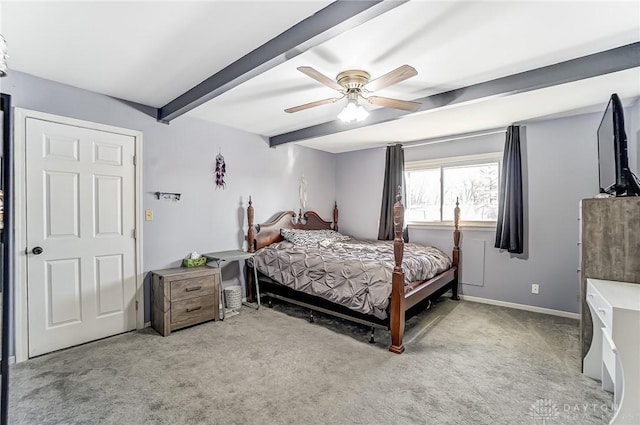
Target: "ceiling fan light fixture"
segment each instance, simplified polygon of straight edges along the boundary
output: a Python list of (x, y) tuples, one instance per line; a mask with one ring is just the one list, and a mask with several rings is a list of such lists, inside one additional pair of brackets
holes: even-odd
[(353, 122), (353, 121), (360, 122), (367, 118), (370, 114), (358, 103), (357, 99), (349, 99), (346, 106), (338, 116), (340, 120), (346, 123)]
[(297, 68), (300, 72), (326, 86), (339, 92), (342, 96), (338, 98), (330, 98), (308, 103), (285, 109), (286, 113), (293, 113), (332, 103), (347, 97), (347, 104), (338, 116), (340, 120), (346, 123), (355, 121), (360, 122), (366, 119), (369, 114), (358, 102), (358, 98), (363, 99), (374, 105), (384, 107), (397, 109), (409, 112), (415, 112), (420, 108), (421, 103), (371, 95), (375, 91), (395, 84), (417, 75), (417, 71), (409, 65), (403, 65), (372, 81), (370, 79), (370, 74), (362, 70), (347, 70), (338, 74), (335, 81), (311, 67), (305, 66)]

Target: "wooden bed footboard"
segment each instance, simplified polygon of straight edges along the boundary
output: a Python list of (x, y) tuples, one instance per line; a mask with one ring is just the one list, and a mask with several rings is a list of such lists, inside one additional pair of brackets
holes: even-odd
[(404, 247), (403, 233), (404, 221), (404, 207), (402, 203), (401, 186), (398, 186), (396, 200), (394, 207), (394, 253), (395, 265), (392, 277), (392, 291), (390, 305), (390, 322), (391, 344), (388, 350), (399, 355), (405, 350), (403, 343), (406, 313), (408, 309), (437, 292), (437, 291), (450, 284), (452, 294), (451, 299), (459, 301), (458, 290), (458, 271), (460, 251), (459, 247), (460, 237), (459, 220), (460, 212), (458, 200), (456, 200), (456, 207), (454, 211), (454, 244), (452, 256), (452, 268), (427, 281), (406, 286), (404, 282), (404, 274), (402, 266)]
[(406, 307), (405, 305), (404, 276), (402, 265), (404, 250), (403, 230), (404, 224), (404, 207), (402, 203), (401, 188), (402, 187), (398, 186), (396, 200), (394, 207), (394, 243), (393, 241), (395, 265), (392, 276), (392, 291), (390, 309), (390, 322), (391, 342), (390, 351), (400, 355), (405, 349), (403, 342)]

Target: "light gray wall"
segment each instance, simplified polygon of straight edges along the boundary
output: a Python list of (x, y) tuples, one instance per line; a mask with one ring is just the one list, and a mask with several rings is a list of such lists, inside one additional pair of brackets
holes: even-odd
[(339, 220), (340, 231), (361, 238), (376, 239), (378, 232), (378, 223), (380, 214), (384, 175), (385, 150), (381, 148), (350, 152), (336, 155), (336, 198), (340, 213)]
[[(247, 196), (252, 195), (256, 222), (266, 221), (274, 212), (298, 207), (298, 186), (300, 177), (303, 172), (307, 180), (308, 208), (318, 211), (323, 217), (331, 217), (335, 193), (335, 156), (331, 154), (295, 145), (288, 145), (273, 149), (260, 136), (186, 116), (174, 120), (170, 125), (162, 124), (132, 106), (113, 98), (35, 77), (30, 75), (12, 71), (3, 83), (3, 91), (13, 95), (13, 106), (142, 131), (144, 135), (143, 176), (143, 208), (154, 210), (154, 222), (143, 222), (144, 271), (178, 266), (182, 258), (194, 250), (201, 253), (245, 247)], [(212, 172), (218, 151), (224, 155), (228, 169), (226, 190), (216, 189)], [(239, 268), (234, 264), (223, 268), (224, 285), (238, 282)], [(180, 201), (157, 200), (152, 194), (157, 191), (183, 193)], [(145, 321), (150, 320), (148, 278), (145, 287)]]
[[(525, 219), (528, 230), (528, 249), (524, 256), (517, 257), (493, 248), (495, 231), (478, 231), (464, 230), (462, 240), (462, 281), (475, 284), (463, 284), (461, 293), (468, 295), (571, 312), (579, 312), (578, 257), (578, 204), (580, 199), (594, 195), (598, 188), (596, 131), (602, 115), (598, 113), (526, 124), (523, 142), (523, 158), (525, 170), (525, 198), (529, 206), (528, 215)], [(337, 155), (336, 196), (341, 206), (341, 228), (344, 232), (370, 238), (376, 238), (381, 196), (381, 183), (384, 172), (384, 148)], [(502, 151), (505, 134), (492, 135), (405, 149), (405, 161), (489, 152)], [(417, 243), (432, 244), (450, 253), (452, 248), (452, 232), (448, 230), (431, 230), (410, 228), (410, 240)], [(483, 243), (485, 256), (483, 276), (465, 274), (465, 265), (475, 260), (464, 256), (482, 255)], [(531, 283), (540, 283), (540, 295), (531, 294)]]

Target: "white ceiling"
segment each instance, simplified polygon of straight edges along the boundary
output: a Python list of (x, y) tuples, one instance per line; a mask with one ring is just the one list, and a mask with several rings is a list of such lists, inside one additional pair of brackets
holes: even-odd
[(1, 1), (2, 32), (9, 45), (10, 57), (9, 64), (10, 68), (74, 86), (155, 107), (161, 107), (205, 79), (330, 3), (331, 0), (315, 1), (187, 1), (183, 2), (155, 1)]
[[(366, 69), (375, 78), (405, 63), (414, 66), (419, 75), (377, 94), (409, 100), (532, 69), (640, 41), (640, 2), (636, 1), (530, 1), (413, 1), (398, 7), (301, 54), (232, 89), (187, 114), (266, 136), (274, 135), (334, 120), (343, 106), (342, 102), (292, 114), (282, 112), (285, 108), (333, 96), (337, 93), (296, 71), (296, 66), (312, 66), (331, 77), (348, 68)], [(123, 99), (159, 107), (324, 6), (331, 1), (149, 2), (49, 2), (2, 2), (2, 32), (10, 45), (10, 68)], [(303, 141), (304, 145), (334, 153), (383, 145), (397, 141), (412, 141), (504, 126), (508, 124), (591, 107), (604, 108), (610, 94), (617, 91), (624, 99), (640, 97), (640, 74), (637, 68), (591, 79), (515, 95), (493, 98), (403, 117), (398, 120)]]

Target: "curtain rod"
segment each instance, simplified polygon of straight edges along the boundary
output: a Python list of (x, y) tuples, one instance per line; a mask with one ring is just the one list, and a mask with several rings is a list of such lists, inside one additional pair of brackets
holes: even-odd
[(410, 148), (452, 141), (459, 140), (476, 137), (479, 137), (496, 134), (506, 133), (506, 127), (501, 129), (496, 129), (483, 132), (474, 133), (470, 133), (449, 137), (440, 139), (436, 139), (419, 142), (412, 143), (408, 144), (402, 144), (404, 148)]

